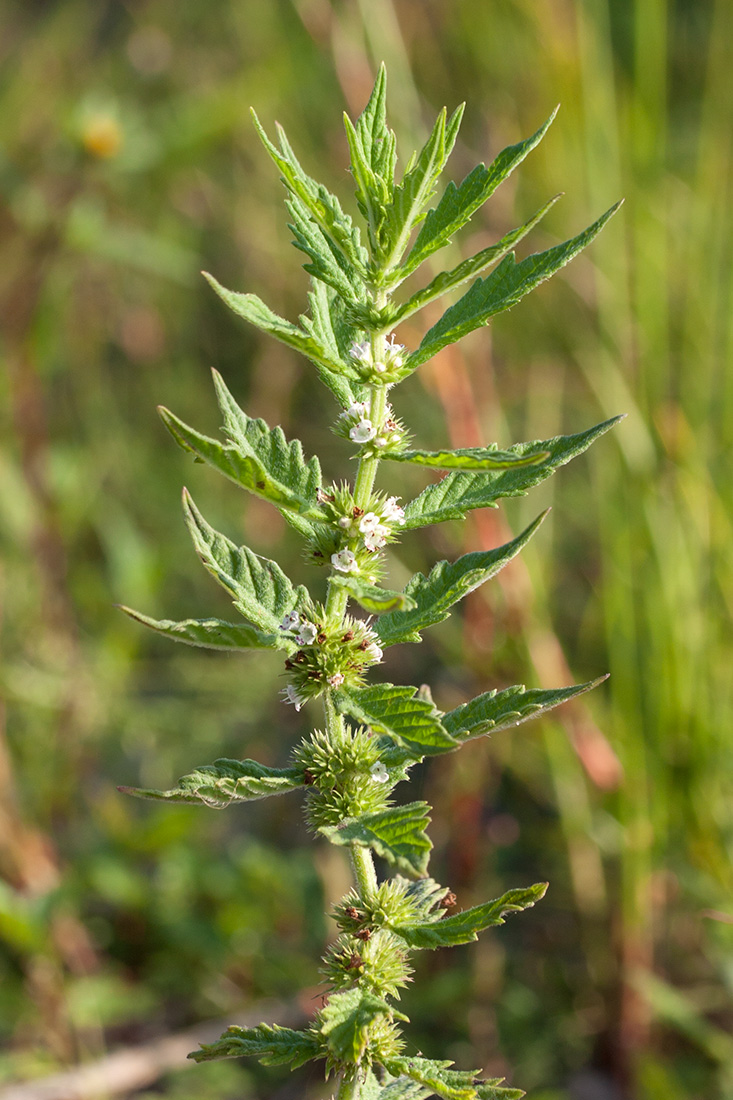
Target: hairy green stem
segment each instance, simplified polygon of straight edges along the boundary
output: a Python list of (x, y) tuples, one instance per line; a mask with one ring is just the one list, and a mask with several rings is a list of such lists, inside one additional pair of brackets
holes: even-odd
[(375, 895), (378, 885), (377, 877), (371, 850), (352, 843), (350, 850), (352, 864), (360, 896), (365, 900)]

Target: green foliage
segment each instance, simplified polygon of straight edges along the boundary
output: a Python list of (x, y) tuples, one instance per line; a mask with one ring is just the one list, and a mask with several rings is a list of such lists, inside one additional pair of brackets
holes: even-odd
[(184, 491), (183, 501), (185, 517), (196, 551), (207, 570), (233, 597), (236, 609), (275, 644), (289, 652), (295, 647), (288, 636), (279, 629), (285, 615), (302, 606), (308, 599), (307, 590), (302, 586), (294, 587), (276, 563), (258, 555), (245, 546), (238, 547), (223, 535), (213, 529), (203, 518), (188, 493)]
[(617, 423), (622, 417), (615, 417), (579, 434), (554, 438), (549, 440), (516, 444), (509, 452), (521, 457), (546, 452), (548, 456), (537, 464), (495, 473), (453, 473), (427, 488), (405, 507), (405, 528), (410, 529), (464, 517), (467, 511), (482, 507), (493, 507), (500, 498), (525, 495), (528, 489), (540, 483), (554, 473), (556, 469), (585, 451), (593, 442)]
[(412, 949), (433, 949), (458, 945), (476, 940), (480, 931), (504, 923), (503, 917), (508, 913), (523, 910), (532, 906), (545, 895), (548, 883), (541, 883), (525, 889), (514, 889), (494, 900), (439, 920), (430, 920), (420, 923), (392, 926), (396, 934)]
[(438, 711), (433, 704), (416, 696), (417, 689), (413, 687), (402, 687), (389, 684), (378, 684), (338, 694), (335, 699), (336, 706), (355, 720), (363, 723), (376, 732), (383, 734), (396, 744), (414, 754), (416, 758), (448, 751), (457, 747), (457, 741), (443, 728)]
[(445, 561), (437, 562), (426, 579), (422, 574), (415, 574), (406, 587), (405, 596), (414, 602), (414, 607), (393, 612), (382, 617), (376, 627), (382, 645), (421, 641), (420, 631), (447, 619), (451, 607), (499, 572), (529, 541), (545, 518), (546, 512), (540, 515), (518, 538), (495, 550), (471, 552), (451, 563)]
[(523, 685), (487, 692), (443, 715), (441, 721), (454, 737), (463, 742), (519, 724), (583, 694), (599, 685), (607, 678), (603, 676), (583, 684), (560, 689), (526, 689)]
[(410, 874), (421, 875), (425, 873), (432, 845), (425, 831), (430, 821), (428, 813), (429, 807), (426, 802), (415, 802), (375, 813), (364, 814), (357, 818), (343, 821), (338, 826), (324, 826), (319, 831), (333, 843), (339, 845), (356, 845), (370, 848), (391, 864)]
[(201, 1049), (187, 1056), (198, 1063), (225, 1058), (248, 1056), (256, 1057), (266, 1066), (289, 1064), (294, 1069), (319, 1056), (321, 1052), (318, 1040), (311, 1032), (299, 1031), (275, 1025), (260, 1024), (252, 1028), (230, 1026), (220, 1039), (210, 1044), (202, 1044)]
[[(617, 421), (609, 420), (584, 433), (515, 445), (433, 451), (407, 448), (407, 433), (387, 400), (390, 388), (434, 355), (515, 304), (577, 255), (600, 232), (617, 206), (570, 240), (518, 262), (508, 253), (551, 207), (552, 201), (497, 243), (436, 277), (399, 307), (390, 293), (464, 224), (545, 133), (551, 119), (531, 138), (504, 151), (487, 170), (482, 164), (456, 188), (450, 184), (434, 211), (426, 212), (457, 136), (463, 110), (441, 111), (427, 140), (396, 181), (396, 143), (385, 119), (386, 73), (381, 68), (365, 111), (355, 124), (345, 119), (357, 204), (366, 221), (369, 248), (335, 196), (305, 173), (280, 126), (276, 147), (255, 117), (256, 128), (285, 185), (295, 246), (308, 257), (304, 268), (311, 277), (310, 312), (296, 326), (278, 316), (255, 295), (229, 292), (207, 275), (215, 291), (238, 315), (306, 356), (343, 407), (334, 430), (355, 445), (358, 466), (353, 488), (345, 483), (324, 491), (318, 458), (305, 460), (301, 444), (241, 410), (217, 372), (214, 380), (226, 442), (209, 439), (162, 408), (164, 422), (181, 446), (237, 484), (273, 504), (306, 540), (307, 560), (329, 567), (326, 601), (321, 606), (304, 586), (294, 586), (280, 566), (212, 529), (184, 493), (185, 516), (197, 552), (209, 572), (230, 594), (249, 626), (241, 628), (215, 620), (159, 621), (128, 611), (137, 621), (179, 641), (222, 649), (274, 648), (286, 651), (284, 700), (300, 710), (308, 700), (323, 697), (326, 726), (302, 740), (288, 769), (222, 759), (183, 778), (175, 790), (126, 789), (142, 798), (218, 806), (306, 787), (308, 825), (335, 845), (349, 848), (358, 886), (335, 909), (342, 934), (326, 952), (323, 971), (331, 992), (309, 1033), (277, 1028), (234, 1029), (193, 1057), (204, 1060), (250, 1054), (269, 1064), (299, 1064), (319, 1056), (342, 1077), (338, 1097), (364, 1100), (435, 1093), (446, 1100), (477, 1100), (520, 1095), (444, 1062), (405, 1056), (397, 1020), (406, 1021), (390, 1004), (409, 979), (408, 951), (464, 944), (543, 897), (546, 883), (509, 891), (496, 900), (447, 916), (455, 896), (428, 877), (430, 807), (423, 800), (394, 806), (391, 793), (415, 762), (458, 749), (463, 742), (550, 709), (595, 685), (545, 691), (514, 688), (484, 694), (442, 716), (426, 689), (363, 681), (370, 667), (383, 661), (383, 646), (419, 640), (421, 631), (444, 620), (454, 605), (511, 561), (538, 530), (543, 514), (505, 546), (437, 563), (427, 576), (417, 573), (400, 593), (378, 585), (386, 548), (404, 530), (464, 517), (470, 511), (525, 492), (582, 452)], [(405, 507), (374, 488), (380, 458), (451, 471)], [(386, 333), (391, 325), (502, 261), (444, 312), (411, 354)], [(379, 884), (371, 852), (417, 881), (397, 877)], [(350, 600), (379, 618), (376, 628), (346, 613)], [(380, 1084), (371, 1067), (380, 1066), (398, 1080)]]
[(296, 769), (277, 769), (268, 767), (253, 760), (238, 760), (219, 759), (212, 765), (204, 766), (181, 778), (177, 788), (167, 791), (122, 787), (118, 789), (140, 798), (153, 800), (206, 805), (210, 807), (221, 808), (236, 802), (250, 801), (288, 792), (304, 785), (302, 773)]

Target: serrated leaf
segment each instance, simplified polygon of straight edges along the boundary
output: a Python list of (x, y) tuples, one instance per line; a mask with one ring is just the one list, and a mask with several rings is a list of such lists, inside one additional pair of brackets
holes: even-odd
[(290, 651), (292, 643), (279, 628), (284, 616), (293, 610), (302, 607), (308, 599), (308, 593), (304, 586), (295, 587), (276, 562), (258, 555), (245, 546), (238, 547), (225, 536), (213, 529), (204, 519), (194, 504), (188, 492), (184, 489), (183, 500), (185, 517), (195, 548), (207, 570), (233, 596), (235, 606), (245, 618), (261, 631), (270, 636), (278, 647)]
[(322, 1051), (318, 1039), (312, 1032), (295, 1030), (274, 1025), (261, 1024), (251, 1028), (230, 1026), (219, 1039), (210, 1044), (201, 1044), (201, 1050), (190, 1053), (187, 1057), (198, 1063), (234, 1057), (251, 1056), (257, 1057), (265, 1066), (271, 1066), (290, 1063), (292, 1070), (315, 1058), (322, 1057)]
[(405, 363), (405, 374), (413, 370), (438, 353), (442, 348), (457, 341), (477, 328), (487, 324), (491, 317), (512, 307), (541, 283), (549, 278), (572, 259), (594, 239), (622, 203), (617, 203), (585, 230), (573, 238), (543, 252), (534, 254), (517, 263), (512, 253), (507, 255), (493, 272), (484, 279), (479, 278), (463, 296), (445, 312), (435, 325), (426, 333), (417, 350), (409, 355)]
[(376, 733), (384, 735), (397, 745), (405, 749), (416, 759), (453, 750), (458, 747), (458, 743), (443, 727), (439, 713), (432, 702), (416, 697), (417, 688), (382, 683), (335, 693), (334, 698), (337, 709), (369, 727)]
[(505, 497), (524, 495), (527, 490), (553, 474), (555, 470), (586, 450), (589, 446), (623, 417), (615, 417), (579, 434), (556, 437), (550, 440), (522, 443), (508, 449), (519, 456), (547, 451), (549, 457), (539, 464), (496, 472), (456, 472), (429, 486), (405, 507), (405, 520), (403, 529), (413, 529), (434, 523), (463, 518), (468, 511), (476, 508), (495, 506), (496, 501)]
[(382, 181), (388, 198), (393, 184), (396, 155), (395, 135), (388, 127), (386, 119), (386, 92), (387, 88), (386, 67), (381, 63), (370, 98), (358, 120), (355, 128), (362, 153), (371, 170)]
[(214, 618), (200, 620), (190, 619), (180, 621), (156, 620), (123, 605), (118, 605), (120, 610), (136, 621), (161, 634), (174, 640), (193, 646), (225, 651), (241, 651), (260, 648), (285, 648), (281, 638), (265, 633), (248, 624), (234, 624)]
[(510, 1087), (501, 1087), (501, 1083), (505, 1078), (497, 1078), (487, 1081), (478, 1083), (476, 1090), (477, 1100), (521, 1100), (526, 1094), (524, 1090)]
[(446, 1100), (473, 1100), (476, 1096), (476, 1080), (480, 1071), (461, 1071), (451, 1069), (453, 1062), (432, 1060), (419, 1057), (396, 1057), (384, 1061), (385, 1069), (394, 1076), (406, 1075), (421, 1084), (431, 1089)]
[(359, 232), (348, 215), (344, 213), (337, 198), (323, 185), (314, 180), (305, 173), (289, 143), (284, 130), (277, 124), (278, 137), (281, 145), (279, 149), (271, 142), (253, 110), (253, 120), (259, 136), (265, 148), (281, 172), (283, 181), (289, 192), (303, 203), (312, 219), (347, 260), (363, 274), (367, 256), (360, 243)]
[(446, 109), (442, 109), (431, 133), (422, 149), (408, 167), (400, 184), (394, 187), (392, 202), (387, 209), (382, 236), (384, 253), (383, 270), (387, 273), (399, 262), (406, 248), (413, 229), (423, 219), (425, 208), (433, 197), (435, 186), (455, 143), (465, 105), (461, 105), (446, 123)]
[(526, 223), (503, 236), (497, 243), (482, 250), (474, 256), (465, 260), (449, 271), (440, 273), (426, 286), (397, 307), (391, 322), (395, 326), (447, 292), (455, 289), (501, 259), (506, 253), (512, 249), (536, 226), (558, 199), (559, 195), (550, 200), (533, 215)]
[(415, 602), (407, 593), (394, 591), (370, 584), (357, 577), (332, 575), (329, 583), (333, 586), (345, 589), (354, 600), (365, 610), (371, 614), (378, 615), (397, 610), (415, 607)]
[(424, 802), (415, 802), (409, 804), (348, 819), (336, 826), (323, 826), (318, 830), (333, 843), (344, 847), (353, 844), (372, 849), (391, 864), (414, 876), (420, 876), (426, 872), (432, 844), (425, 831), (430, 819), (428, 815), (429, 806)]
[(594, 680), (578, 685), (557, 689), (527, 689), (522, 685), (513, 686), (500, 691), (496, 690), (485, 693), (443, 715), (442, 720), (444, 725), (461, 743), (514, 726), (545, 713), (554, 708), (593, 689), (608, 677), (602, 676)]
[(478, 165), (457, 187), (451, 180), (435, 209), (429, 211), (412, 248), (400, 271), (403, 278), (412, 272), (429, 256), (438, 249), (450, 242), (451, 236), (470, 220), (472, 216), (540, 141), (551, 124), (557, 112), (557, 107), (546, 122), (529, 139), (503, 149), (488, 168), (483, 164)]
[(514, 540), (494, 550), (471, 552), (450, 563), (445, 561), (437, 562), (426, 579), (420, 572), (413, 576), (405, 588), (405, 594), (415, 602), (415, 608), (386, 614), (374, 626), (383, 647), (406, 642), (421, 642), (420, 631), (447, 619), (451, 607), (495, 575), (522, 550), (536, 532), (548, 513), (546, 510)]
[(333, 355), (317, 338), (314, 332), (303, 329), (279, 316), (266, 305), (257, 295), (226, 290), (210, 273), (204, 272), (204, 276), (218, 295), (233, 312), (260, 330), (274, 337), (288, 346), (298, 351), (312, 361), (323, 377), (342, 375), (356, 379), (358, 376), (348, 363)]
[(532, 906), (543, 897), (547, 889), (547, 883), (539, 883), (528, 888), (510, 890), (499, 898), (442, 919), (398, 926), (390, 925), (391, 929), (412, 949), (433, 949), (458, 945), (477, 940), (479, 932), (504, 923), (504, 916), (508, 913), (523, 910)]
[[(304, 331), (313, 337), (325, 351), (330, 361), (336, 363), (348, 363), (350, 351), (353, 346), (363, 341), (364, 333), (353, 324), (346, 315), (344, 303), (333, 289), (318, 280), (312, 279), (312, 288), (308, 295), (311, 316), (301, 316), (299, 320)], [(345, 409), (365, 397), (365, 388), (350, 372), (348, 377), (316, 363), (322, 381), (334, 394), (339, 402)]]
[(263, 420), (249, 418), (236, 404), (217, 372), (213, 372), (217, 395), (225, 421), (224, 430), (231, 442), (223, 444), (192, 429), (166, 409), (159, 408), (160, 416), (178, 444), (218, 470), (235, 483), (280, 508), (296, 512), (310, 519), (324, 521), (327, 517), (316, 501), (321, 482), (320, 464), (315, 456), (305, 462), (300, 441), (287, 441), (281, 428), (270, 429)]
[(509, 469), (538, 464), (549, 457), (549, 452), (541, 452), (519, 455), (510, 451), (502, 451), (494, 447), (485, 448), (462, 448), (450, 450), (429, 451), (423, 450), (407, 450), (400, 452), (385, 452), (381, 457), (386, 460), (407, 463), (444, 470), (486, 470)]
[(324, 1037), (331, 1057), (337, 1063), (353, 1064), (358, 1062), (363, 1055), (367, 1045), (370, 1026), (377, 1017), (390, 1015), (390, 1007), (382, 998), (357, 986), (345, 992), (333, 994), (319, 1013), (320, 1031)]
[(422, 1085), (408, 1077), (401, 1077), (382, 1087), (378, 1095), (378, 1100), (424, 1100), (433, 1094), (431, 1089), (426, 1086)]
[(273, 795), (286, 793), (304, 785), (302, 772), (295, 769), (279, 769), (271, 768), (249, 759), (240, 761), (221, 758), (182, 777), (175, 789), (164, 791), (120, 786), (119, 790), (137, 797), (150, 800), (204, 805), (214, 808), (223, 808), (233, 803), (257, 800)]
[(304, 269), (315, 278), (329, 285), (347, 302), (358, 304), (365, 300), (364, 284), (353, 265), (347, 260), (335, 244), (310, 217), (306, 208), (301, 201), (293, 197), (286, 205), (293, 219), (290, 227), (293, 231), (295, 239), (293, 243), (309, 257), (310, 262), (304, 265)]

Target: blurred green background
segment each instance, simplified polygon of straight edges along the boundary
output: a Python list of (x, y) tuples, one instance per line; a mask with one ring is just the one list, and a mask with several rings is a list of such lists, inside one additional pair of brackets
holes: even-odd
[[(347, 452), (328, 430), (336, 410), (307, 363), (230, 316), (197, 273), (204, 267), (233, 289), (253, 290), (288, 318), (303, 310), (307, 280), (290, 245), (281, 186), (252, 129), (247, 108), (283, 123), (307, 170), (351, 201), (341, 111), (360, 112), (379, 60), (388, 62), (391, 117), (405, 160), (442, 105), (469, 104), (449, 173), (455, 178), (536, 129), (559, 99), (563, 107), (548, 136), (453, 247), (463, 255), (486, 245), (559, 190), (566, 192), (524, 253), (570, 237), (622, 195), (627, 203), (591, 249), (519, 307), (437, 359), (397, 392), (396, 406), (423, 446), (544, 438), (626, 411), (624, 424), (524, 501), (404, 540), (393, 563), (393, 583), (441, 557), (501, 543), (550, 503), (554, 512), (527, 553), (420, 646), (390, 653), (389, 676), (399, 682), (428, 682), (444, 710), (478, 691), (519, 682), (550, 687), (612, 673), (587, 704), (468, 748), (416, 777), (434, 807), (435, 873), (467, 905), (544, 877), (552, 886), (543, 904), (472, 945), (423, 959), (406, 1003), (416, 1049), (509, 1077), (539, 1100), (729, 1100), (733, 1092), (732, 720), (733, 428), (731, 208), (733, 6), (726, 0), (179, 0), (6, 0), (0, 12), (1, 354), (0, 510), (2, 650), (0, 703), (0, 1090), (213, 1020), (239, 1018), (268, 998), (296, 1017), (319, 1004), (318, 956), (334, 927), (320, 914), (348, 882), (342, 856), (307, 839), (297, 797), (222, 812), (145, 805), (117, 794), (116, 783), (166, 787), (194, 766), (226, 754), (282, 764), (306, 721), (277, 702), (281, 664), (267, 654), (228, 659), (151, 637), (112, 608), (119, 601), (161, 618), (227, 614), (228, 603), (194, 559), (177, 501), (184, 481), (213, 524), (309, 580), (298, 546), (275, 513), (189, 460), (173, 445), (154, 413), (159, 402), (210, 433), (218, 424), (207, 367), (216, 365), (249, 413), (282, 425), (339, 476)], [(329, 1096), (318, 1069), (290, 1075), (236, 1062), (175, 1070), (164, 1064), (145, 1094), (193, 1098)], [(408, 324), (399, 334), (412, 347), (420, 329)], [(408, 495), (414, 483), (380, 482)]]

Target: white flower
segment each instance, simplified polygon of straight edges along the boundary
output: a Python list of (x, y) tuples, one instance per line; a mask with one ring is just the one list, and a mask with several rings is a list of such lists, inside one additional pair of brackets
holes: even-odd
[(308, 646), (312, 645), (316, 638), (318, 632), (316, 626), (309, 622), (306, 621), (302, 624), (300, 632), (296, 637), (296, 642), (302, 646)]
[(406, 350), (404, 346), (395, 342), (395, 337), (393, 333), (389, 339), (387, 351), (387, 361), (388, 365), (398, 369), (402, 367), (403, 363), (402, 353)]
[(367, 512), (361, 517), (359, 524), (359, 531), (363, 534), (373, 533), (378, 527), (380, 522), (380, 518), (375, 512)]
[(300, 623), (300, 617), (296, 611), (292, 611), (283, 617), (283, 620), (278, 628), (282, 631), (289, 631), (297, 628)]
[(386, 521), (395, 523), (404, 524), (405, 520), (405, 514), (403, 509), (397, 502), (398, 497), (389, 497), (382, 507), (382, 518)]
[(387, 446), (388, 440), (383, 436), (378, 436), (374, 441), (374, 446), (379, 449), (382, 449)]
[(304, 700), (298, 693), (292, 684), (288, 684), (283, 690), (284, 700), (286, 703), (294, 706), (296, 711), (300, 711), (301, 707), (303, 706)]
[(338, 521), (338, 526), (343, 530), (349, 530), (353, 525), (353, 518), (346, 516), (342, 516)]
[(367, 365), (372, 365), (373, 360), (372, 355), (372, 349), (370, 343), (366, 342), (360, 344), (356, 344), (352, 346), (349, 353), (351, 358), (355, 359)]
[(363, 418), (349, 430), (349, 436), (352, 441), (361, 444), (368, 442), (376, 436), (376, 430), (369, 419)]
[(386, 369), (386, 365), (381, 362), (374, 362), (374, 371), (377, 373), (384, 373)]
[(353, 404), (347, 409), (340, 414), (342, 419), (360, 419), (368, 417), (368, 408), (366, 404), (362, 402), (358, 402)]
[(338, 671), (328, 678), (328, 682), (330, 686), (335, 688), (341, 686), (344, 681), (344, 675)]
[(374, 662), (382, 661), (381, 660), (383, 656), (383, 651), (379, 645), (375, 642), (371, 642), (365, 651), (365, 656), (370, 660)]
[(379, 524), (374, 531), (366, 534), (363, 540), (365, 546), (371, 553), (386, 545), (386, 537), (389, 533), (389, 528)]
[(343, 573), (349, 573), (358, 572), (359, 568), (354, 553), (347, 549), (343, 549), (331, 555), (331, 563), (336, 570)]
[(383, 762), (382, 761), (378, 761), (372, 765), (370, 769), (370, 773), (374, 781), (381, 783), (387, 782), (389, 778), (388, 772)]

